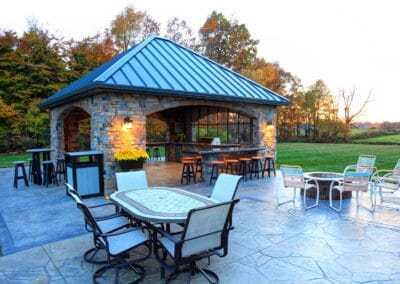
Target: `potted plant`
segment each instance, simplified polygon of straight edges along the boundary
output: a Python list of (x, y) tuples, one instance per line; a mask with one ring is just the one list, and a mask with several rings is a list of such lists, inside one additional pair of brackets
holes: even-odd
[(139, 169), (143, 167), (143, 164), (145, 160), (149, 158), (148, 154), (143, 150), (135, 148), (122, 148), (115, 153), (114, 157), (116, 162), (118, 162), (122, 170)]

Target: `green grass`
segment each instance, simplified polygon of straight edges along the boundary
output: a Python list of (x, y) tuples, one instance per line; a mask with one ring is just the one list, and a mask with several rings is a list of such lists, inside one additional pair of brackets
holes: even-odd
[(378, 145), (356, 144), (332, 144), (300, 143), (278, 143), (277, 151), (277, 160), (278, 168), (280, 164), (299, 165), (306, 171), (324, 171), (343, 172), (344, 168), (348, 165), (356, 163), (357, 159), (360, 154), (366, 154), (375, 155), (377, 158), (375, 166), (379, 169), (392, 169), (397, 161), (400, 157), (400, 147), (396, 145)]
[[(24, 160), (26, 161), (27, 159), (32, 157), (32, 154), (20, 154), (18, 155), (0, 155), (0, 168), (7, 168), (14, 167), (13, 162), (14, 161), (19, 161)], [(26, 164), (28, 164), (27, 162)]]
[(355, 139), (354, 142), (359, 143), (400, 143), (400, 134), (395, 134), (397, 135), (385, 135), (374, 137), (365, 138)]
[(357, 135), (368, 132), (372, 132), (375, 130), (365, 129), (351, 129), (350, 134), (352, 136)]

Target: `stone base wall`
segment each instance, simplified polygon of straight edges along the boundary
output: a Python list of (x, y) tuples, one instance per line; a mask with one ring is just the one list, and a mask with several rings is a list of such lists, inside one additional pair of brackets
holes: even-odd
[[(130, 146), (145, 149), (146, 141), (146, 115), (161, 111), (166, 109), (183, 106), (211, 106), (228, 108), (242, 113), (253, 118), (253, 140), (257, 146), (267, 146), (269, 150), (275, 151), (276, 137), (275, 133), (276, 123), (276, 106), (230, 102), (215, 101), (180, 97), (130, 94), (110, 93), (99, 94), (51, 109), (51, 147), (56, 149), (54, 155), (63, 154), (65, 150), (64, 127), (64, 120), (70, 112), (77, 108), (81, 108), (90, 115), (91, 135), (91, 150), (101, 150), (104, 154), (104, 175), (105, 193), (112, 193), (115, 189), (115, 178), (116, 164), (114, 160), (114, 155), (116, 151), (125, 146)], [(133, 125), (131, 129), (124, 129), (123, 122), (125, 117), (129, 117)]]

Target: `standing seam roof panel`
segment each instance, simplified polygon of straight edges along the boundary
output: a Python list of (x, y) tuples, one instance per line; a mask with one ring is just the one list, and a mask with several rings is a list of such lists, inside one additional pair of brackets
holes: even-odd
[(153, 51), (152, 51), (148, 48), (146, 48), (143, 52), (146, 57), (155, 69), (157, 69), (160, 74), (164, 79), (170, 85), (170, 89), (178, 89), (184, 91), (186, 91), (185, 90), (181, 83), (172, 76), (159, 60), (159, 56), (154, 55)]
[[(184, 82), (190, 86), (185, 87), (188, 90), (194, 90), (198, 93), (202, 87), (201, 86), (191, 74), (187, 74), (190, 75), (185, 78), (185, 77), (182, 73), (176, 66), (180, 66), (182, 67), (180, 64), (175, 62), (175, 65), (171, 58), (167, 58), (164, 54), (160, 52), (161, 56), (165, 59), (169, 66), (179, 75), (178, 79), (182, 82)], [(160, 48), (164, 50), (164, 52), (169, 53), (157, 42), (155, 42), (154, 45), (155, 48)], [(158, 47), (155, 45), (159, 45)]]
[(148, 86), (151, 88), (160, 88), (164, 89), (172, 87), (164, 80), (164, 79), (161, 75), (160, 77), (159, 71), (154, 68), (150, 63), (149, 65), (148, 59), (144, 56), (143, 52), (141, 52), (136, 55), (136, 58), (141, 65), (143, 69), (152, 79), (155, 84), (149, 84)]
[(198, 72), (203, 74), (206, 78), (214, 83), (213, 89), (216, 90), (216, 94), (226, 94), (228, 89), (230, 89), (229, 86), (225, 86), (224, 84), (218, 83), (218, 78), (215, 73), (209, 72), (210, 71), (208, 69), (206, 73), (205, 70), (200, 68), (195, 56), (192, 53), (190, 56), (193, 58), (189, 58), (189, 55), (185, 53), (180, 50), (179, 51), (181, 55), (182, 56), (186, 58), (186, 60), (190, 61), (194, 67), (198, 70)]

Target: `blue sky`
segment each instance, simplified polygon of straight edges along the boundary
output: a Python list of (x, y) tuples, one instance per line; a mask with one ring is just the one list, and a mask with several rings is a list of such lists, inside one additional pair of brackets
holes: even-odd
[(254, 38), (260, 40), (258, 55), (270, 61), (277, 61), (287, 70), (298, 76), (306, 87), (319, 79), (323, 79), (335, 95), (339, 89), (356, 88), (358, 97), (355, 103), (359, 105), (371, 89), (373, 99), (361, 120), (384, 121), (400, 121), (397, 108), (400, 101), (397, 83), (400, 73), (398, 69), (400, 65), (400, 39), (399, 35), (400, 19), (397, 14), (400, 4), (393, 0), (350, 0), (301, 0), (260, 1), (214, 0), (188, 1), (178, 0), (138, 0), (134, 1), (118, 0), (108, 1), (102, 0), (70, 1), (44, 0), (29, 1), (25, 0), (13, 0), (2, 4), (0, 11), (0, 28), (15, 30), (20, 33), (26, 29), (28, 17), (35, 17), (40, 23), (51, 31), (67, 38), (72, 37), (77, 39), (103, 31), (109, 24), (111, 20), (129, 4), (140, 10), (145, 10), (165, 27), (167, 20), (175, 16), (186, 21), (196, 32), (213, 9), (219, 11), (229, 18), (234, 17), (247, 26)]

